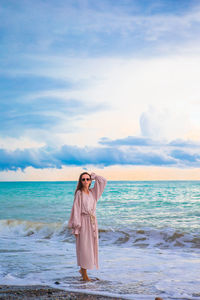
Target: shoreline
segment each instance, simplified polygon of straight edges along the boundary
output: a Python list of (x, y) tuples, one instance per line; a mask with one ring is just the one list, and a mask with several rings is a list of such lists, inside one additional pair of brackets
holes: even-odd
[(28, 300), (30, 299), (35, 300), (35, 299), (42, 300), (48, 300), (52, 299), (57, 300), (74, 300), (78, 299), (83, 300), (110, 300), (114, 299), (113, 300), (117, 299), (121, 300), (126, 298), (122, 298), (111, 296), (106, 296), (98, 294), (92, 294), (81, 292), (68, 291), (58, 288), (53, 288), (47, 285), (0, 285), (0, 300), (17, 300), (21, 299)]

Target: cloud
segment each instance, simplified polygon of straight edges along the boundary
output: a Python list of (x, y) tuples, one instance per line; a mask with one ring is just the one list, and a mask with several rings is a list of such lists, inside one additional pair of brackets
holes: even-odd
[[(104, 110), (109, 108), (105, 103), (90, 103), (67, 96), (66, 91), (77, 88), (77, 82), (70, 82), (65, 79), (58, 79), (45, 76), (29, 74), (11, 74), (2, 74), (0, 77), (0, 83), (1, 97), (0, 102), (1, 106), (0, 115), (0, 120), (1, 136), (21, 137), (29, 131), (28, 135), (30, 135), (30, 131), (47, 131), (57, 128), (57, 130), (65, 132), (73, 131), (73, 121), (79, 120), (87, 115)], [(65, 124), (65, 130), (60, 128)]]
[(200, 163), (200, 155), (196, 153), (192, 152), (188, 152), (181, 150), (178, 149), (171, 151), (170, 156), (174, 158), (179, 160), (180, 161), (184, 164), (184, 163), (192, 166), (193, 165), (194, 167), (195, 162), (199, 167)]
[(49, 91), (57, 89), (68, 89), (74, 87), (74, 83), (67, 81), (63, 79), (58, 79), (45, 76), (25, 74), (19, 74), (15, 73), (11, 74), (10, 75), (6, 74), (7, 70), (6, 69), (5, 73), (0, 75), (0, 83), (1, 97), (1, 101), (13, 100), (19, 97), (21, 98), (30, 94), (33, 93), (49, 90)]
[(173, 146), (187, 148), (200, 148), (200, 142), (196, 142), (191, 140), (186, 140), (186, 141), (181, 139), (178, 139), (174, 140), (170, 142), (169, 142), (168, 146)]
[(99, 140), (99, 144), (103, 145), (112, 146), (131, 146), (150, 147), (148, 148), (153, 147), (157, 148), (162, 146), (167, 148), (171, 147), (186, 148), (192, 148), (190, 149), (196, 148), (200, 148), (200, 142), (197, 142), (190, 140), (176, 139), (169, 142), (166, 142), (158, 140), (154, 140), (147, 137), (135, 136), (129, 136), (124, 138), (112, 140), (106, 137), (103, 137)]
[(35, 168), (42, 168), (55, 167), (59, 168), (59, 165), (51, 155), (50, 153), (43, 148), (39, 149), (29, 149), (21, 150), (9, 151), (2, 149), (0, 149), (0, 169), (3, 170), (12, 170), (16, 171), (19, 167), (23, 171), (26, 167), (31, 166)]
[[(80, 59), (55, 56), (29, 57), (25, 56), (26, 62), (29, 68), (17, 70), (21, 73), (17, 74), (16, 85), (13, 81), (15, 71), (5, 69), (7, 76), (3, 77), (10, 79), (8, 85), (4, 82), (7, 91), (10, 84), (14, 92), (18, 93), (17, 86), (25, 81), (25, 92), (19, 90), (21, 95), (9, 96), (9, 101), (1, 99), (1, 116), (0, 120), (1, 132), (4, 136), (25, 137), (29, 136), (40, 143), (56, 141), (59, 136), (62, 145), (66, 143), (73, 144), (93, 144), (106, 134), (111, 137), (125, 136), (125, 138), (100, 141), (101, 145), (136, 145), (155, 146), (172, 140), (181, 139), (185, 140), (186, 135), (190, 128), (188, 118), (188, 114), (193, 106), (193, 102), (187, 99), (199, 98), (197, 74), (199, 70), (199, 60), (175, 57), (171, 58), (159, 58), (148, 60), (120, 59), (114, 58)], [(141, 131), (141, 136), (132, 136), (132, 132), (137, 132)], [(66, 136), (71, 132), (77, 135)], [(163, 68), (167, 76), (163, 77)], [(172, 81), (171, 76), (172, 69), (174, 76)], [(140, 129), (137, 124), (140, 118)], [(152, 105), (148, 109), (149, 101)], [(67, 134), (61, 137), (62, 132)], [(63, 87), (66, 82), (67, 88)]]
[(161, 144), (157, 142), (152, 140), (153, 139), (143, 137), (129, 136), (128, 137), (114, 140), (112, 140), (108, 138), (104, 137), (99, 140), (99, 144), (113, 146), (121, 146), (125, 145), (140, 146), (151, 146)]
[(0, 120), (1, 134), (8, 136), (22, 136), (23, 134), (27, 134), (27, 130), (34, 130), (39, 131), (43, 130), (48, 131), (57, 128), (61, 125), (65, 124), (65, 130), (63, 127), (61, 131), (66, 132), (73, 131), (73, 122), (84, 117), (89, 114), (96, 113), (109, 107), (101, 103), (101, 105), (95, 104), (91, 105), (75, 99), (58, 99), (50, 97), (44, 97), (41, 99), (36, 99), (29, 101), (22, 101), (13, 99), (13, 102), (5, 102), (1, 104)]
[[(0, 79), (1, 100), (0, 123), (2, 137), (11, 136), (22, 140), (30, 137), (31, 143), (29, 149), (10, 151), (1, 148), (1, 169), (25, 169), (28, 165), (37, 168), (59, 168), (63, 165), (72, 165), (83, 166), (89, 164), (102, 166), (117, 165), (191, 166), (198, 166), (198, 144), (186, 139), (190, 125), (188, 114), (195, 101), (199, 101), (199, 56), (179, 56), (180, 51), (187, 51), (195, 48), (199, 54), (199, 40), (200, 7), (196, 1), (147, 1), (112, 1), (54, 1), (31, 1), (19, 0), (16, 4), (3, 0), (0, 5), (1, 22), (0, 31), (1, 38)], [(80, 147), (81, 143), (85, 145), (95, 143), (101, 136), (98, 147)], [(63, 147), (59, 148), (39, 145), (56, 145), (59, 138)], [(164, 53), (174, 53), (170, 56), (160, 55)], [(131, 135), (139, 130), (138, 136)], [(140, 127), (136, 125), (140, 118)], [(106, 113), (107, 108), (113, 109)], [(35, 141), (38, 147), (33, 146)]]
[(155, 140), (171, 140), (183, 136), (187, 133), (190, 126), (189, 119), (187, 113), (182, 111), (171, 110), (167, 108), (161, 109), (156, 108), (152, 105), (150, 105), (147, 111), (142, 113), (140, 117), (140, 122), (141, 134), (145, 137), (153, 138)]
[(86, 167), (90, 165), (99, 167), (103, 167), (117, 165), (123, 166), (127, 165), (138, 166), (156, 166), (177, 167), (181, 168), (188, 167), (200, 167), (200, 155), (189, 150), (176, 149), (170, 150), (167, 148), (147, 149), (143, 150), (133, 146), (127, 146), (124, 148), (119, 146), (97, 147), (81, 147), (69, 145), (64, 145), (59, 148), (54, 147), (54, 148), (47, 146), (35, 149), (29, 149), (10, 151), (4, 149), (0, 149), (0, 170), (16, 170), (20, 169), (23, 170), (27, 167), (42, 168), (62, 168), (63, 165), (68, 166), (79, 166)]
[[(190, 40), (195, 40), (198, 38), (196, 33), (199, 25), (199, 7), (195, 1), (187, 1), (183, 0), (177, 5), (176, 1), (106, 1), (102, 1), (95, 3), (91, 1), (59, 1), (59, 3), (54, 1), (28, 1), (20, 0), (14, 5), (8, 5), (6, 1), (1, 1), (1, 22), (2, 24), (0, 33), (3, 38), (1, 42), (1, 53), (6, 53), (6, 47), (9, 53), (18, 52), (22, 49), (24, 53), (31, 52), (37, 53), (46, 52), (68, 53), (85, 54), (86, 52), (90, 55), (98, 55), (102, 53), (129, 53), (133, 52), (138, 53), (156, 50), (157, 46), (156, 41), (162, 44), (175, 45), (177, 42), (186, 41), (190, 35)], [(13, 45), (9, 49), (8, 45)]]
[[(163, 162), (158, 156), (162, 154), (166, 159), (167, 164), (165, 165), (171, 166), (171, 164), (179, 168), (186, 167), (200, 167), (200, 155), (198, 154), (200, 150), (200, 143), (190, 140), (176, 139), (169, 142), (157, 139), (155, 140), (145, 137), (130, 136), (120, 139), (112, 140), (105, 137), (100, 139), (99, 143), (102, 145), (110, 146), (114, 147), (118, 149), (123, 149), (129, 153), (130, 149), (136, 154), (135, 158), (144, 157), (143, 165), (148, 165), (147, 161), (146, 159), (151, 157), (151, 164), (155, 166), (163, 166)], [(156, 154), (158, 155), (154, 157), (154, 160), (152, 156)]]

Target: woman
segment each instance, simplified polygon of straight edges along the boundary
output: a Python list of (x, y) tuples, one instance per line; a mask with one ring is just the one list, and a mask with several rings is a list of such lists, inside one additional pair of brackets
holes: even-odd
[[(105, 178), (96, 174), (92, 172), (91, 175), (87, 172), (83, 172), (80, 176), (74, 196), (74, 200), (68, 225), (69, 228), (72, 228), (72, 232), (76, 238), (76, 245), (77, 265), (81, 267), (79, 271), (84, 281), (91, 281), (87, 274), (87, 269), (99, 268), (98, 261), (98, 226), (96, 216), (96, 204), (98, 200), (102, 194), (107, 182)], [(92, 180), (96, 180), (93, 188), (90, 188)]]

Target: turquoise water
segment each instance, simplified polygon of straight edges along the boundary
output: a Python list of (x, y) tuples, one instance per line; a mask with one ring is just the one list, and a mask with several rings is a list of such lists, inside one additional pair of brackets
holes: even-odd
[(67, 228), (67, 223), (71, 210), (76, 182), (0, 182), (0, 284), (48, 284), (53, 286), (56, 280), (61, 282), (60, 287), (67, 289), (76, 289), (123, 296), (127, 299), (150, 299), (154, 296), (162, 296), (166, 299), (200, 299), (200, 278), (199, 274), (200, 264), (200, 181), (109, 181), (97, 205), (97, 216), (99, 228), (99, 242), (100, 270), (91, 271), (91, 275), (98, 276), (101, 280), (96, 283), (88, 283), (83, 286), (77, 273), (75, 249), (75, 239)]
[[(194, 232), (199, 230), (200, 206), (200, 181), (182, 181), (132, 182), (108, 182), (103, 195), (103, 199), (98, 202), (97, 215), (100, 228), (106, 229), (111, 227), (114, 229), (127, 229), (143, 227), (162, 228), (167, 227)], [(0, 219), (19, 219), (33, 221), (50, 222), (63, 222), (68, 219), (73, 201), (73, 193), (76, 186), (76, 182), (0, 182)]]

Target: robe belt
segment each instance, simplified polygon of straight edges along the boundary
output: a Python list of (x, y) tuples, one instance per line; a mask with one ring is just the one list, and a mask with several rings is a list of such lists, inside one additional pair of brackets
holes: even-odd
[(90, 218), (93, 229), (94, 234), (95, 238), (97, 234), (96, 230), (96, 226), (95, 221), (96, 216), (90, 213), (82, 212), (81, 214), (89, 216)]

